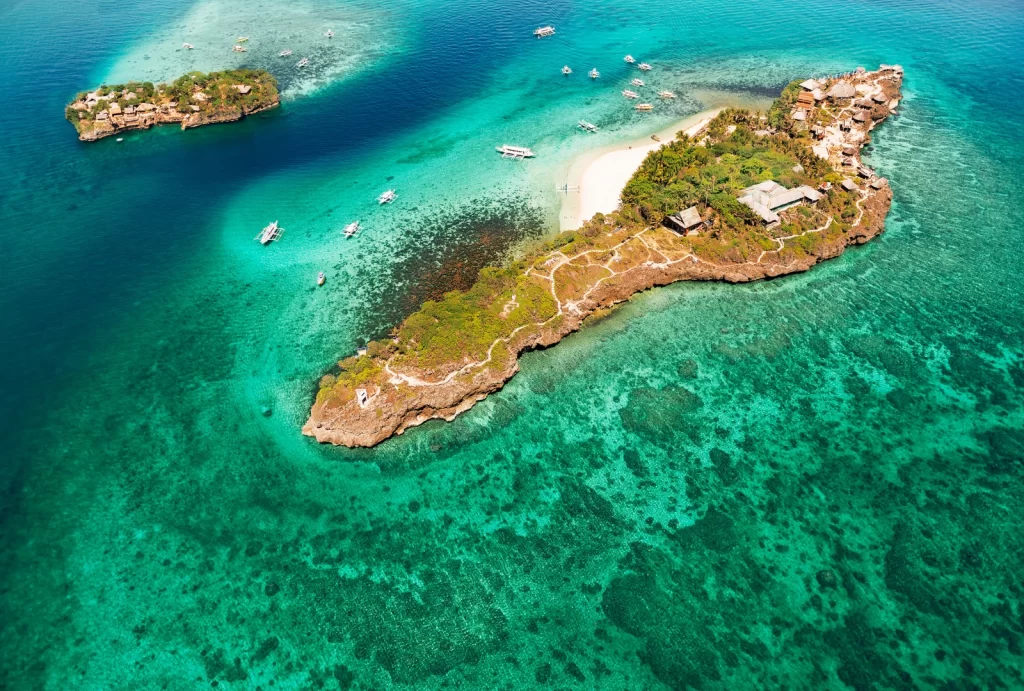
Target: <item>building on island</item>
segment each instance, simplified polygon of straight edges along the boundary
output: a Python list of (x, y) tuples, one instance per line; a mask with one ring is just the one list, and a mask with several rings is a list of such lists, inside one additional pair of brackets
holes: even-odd
[(827, 95), (832, 101), (843, 99), (851, 99), (857, 97), (857, 90), (852, 84), (845, 82), (839, 82), (830, 89)]
[(251, 86), (247, 85), (234, 85), (234, 88), (238, 90), (241, 95), (248, 95), (251, 91)]
[(772, 225), (780, 221), (778, 213), (788, 208), (807, 202), (814, 203), (820, 200), (822, 196), (819, 192), (805, 185), (792, 189), (788, 189), (772, 180), (768, 180), (744, 189), (738, 201), (749, 207), (767, 224)]
[(809, 79), (799, 84), (805, 91), (812, 92), (821, 88), (822, 86), (817, 80), (813, 79)]
[(842, 181), (841, 186), (845, 191), (854, 191), (858, 189), (857, 184), (850, 179), (846, 178)]
[(670, 215), (665, 218), (665, 225), (674, 231), (680, 234), (696, 234), (696, 230), (702, 223), (699, 212), (695, 205), (688, 208), (675, 214)]

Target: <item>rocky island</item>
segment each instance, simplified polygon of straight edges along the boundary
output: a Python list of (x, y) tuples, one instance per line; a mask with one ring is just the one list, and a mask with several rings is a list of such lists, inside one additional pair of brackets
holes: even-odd
[(248, 115), (276, 107), (280, 102), (276, 80), (267, 71), (239, 69), (211, 73), (191, 72), (170, 83), (155, 85), (149, 82), (130, 82), (124, 85), (102, 86), (90, 92), (80, 92), (66, 109), (66, 117), (75, 127), (81, 141), (93, 141), (130, 130), (147, 129), (155, 125), (177, 123), (184, 129), (211, 124), (237, 121)]
[(369, 447), (434, 417), (450, 420), (504, 385), (518, 370), (518, 355), (524, 351), (553, 345), (580, 328), (586, 318), (646, 289), (683, 280), (709, 280), (739, 283), (806, 271), (818, 262), (838, 256), (850, 245), (862, 244), (882, 233), (892, 197), (887, 181), (862, 164), (860, 153), (873, 128), (897, 110), (903, 75), (901, 67), (884, 65), (880, 69), (790, 83), (767, 112), (725, 109), (694, 136), (683, 135), (650, 154), (624, 189), (619, 211), (594, 217), (579, 230), (561, 234), (507, 267), (484, 269), (473, 288), (428, 302), (392, 331), (391, 338), (369, 343), (359, 354), (341, 361), (337, 373), (324, 375), (303, 432), (324, 443)]

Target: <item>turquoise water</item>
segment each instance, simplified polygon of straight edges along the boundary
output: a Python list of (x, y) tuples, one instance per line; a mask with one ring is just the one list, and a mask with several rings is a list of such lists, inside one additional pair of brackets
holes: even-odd
[[(0, 267), (0, 435), (3, 489), (0, 541), (0, 686), (14, 689), (229, 688), (1010, 688), (1023, 686), (1024, 305), (1018, 256), (1023, 236), (1024, 12), (1019, 3), (860, 2), (596, 3), (558, 8), (531, 2), (280, 3), (27, 1), (0, 6), (0, 90), (24, 117), (7, 118), (0, 148), (0, 207), (5, 245)], [(884, 237), (804, 275), (748, 286), (682, 284), (646, 293), (555, 348), (527, 355), (510, 385), (451, 424), (432, 422), (370, 451), (321, 447), (299, 435), (319, 375), (335, 360), (387, 329), (425, 298), (471, 281), (476, 269), (557, 228), (560, 185), (573, 158), (590, 148), (645, 135), (704, 107), (701, 98), (760, 98), (795, 76), (898, 61), (907, 68), (903, 113), (879, 130), (868, 161), (893, 182), (895, 200)], [(241, 64), (280, 70), (284, 107), (237, 125), (181, 133), (167, 128), (84, 146), (60, 118), (64, 101), (80, 87), (138, 73), (155, 78)], [(626, 52), (656, 64), (649, 82), (681, 93), (670, 111), (644, 118), (623, 106)], [(492, 147), (507, 140), (531, 144), (541, 155), (523, 165), (497, 159)], [(278, 65), (275, 50), (284, 39), (312, 57), (309, 74)], [(270, 249), (251, 241), (260, 227), (276, 217), (288, 232)], [(372, 198), (391, 186), (401, 195), (391, 208), (376, 209)], [(252, 36), (243, 64), (229, 49), (237, 35)], [(358, 217), (366, 230), (346, 243), (338, 230)], [(572, 129), (581, 117), (603, 126), (593, 138)], [(548, 22), (558, 35), (536, 42), (529, 31)]]

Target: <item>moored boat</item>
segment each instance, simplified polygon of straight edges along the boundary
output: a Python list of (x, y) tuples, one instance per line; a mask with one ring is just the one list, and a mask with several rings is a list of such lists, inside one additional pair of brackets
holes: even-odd
[(546, 37), (555, 34), (555, 28), (551, 25), (547, 26), (540, 27), (534, 30), (533, 34), (538, 38)]
[(236, 43), (243, 43), (248, 41), (250, 37), (246, 36), (241, 36), (236, 39)]
[(320, 286), (324, 285), (325, 281), (325, 275), (322, 271), (318, 273), (317, 281), (317, 285)]
[(640, 103), (635, 106), (635, 109), (639, 111), (649, 111), (653, 110), (654, 106), (652, 104), (644, 103)]
[(642, 80), (637, 78), (633, 78), (635, 79), (631, 80), (631, 84), (634, 86), (640, 87), (645, 86), (645, 82)]
[(631, 90), (627, 89), (622, 91), (622, 95), (629, 99), (635, 99), (639, 97), (639, 94)]
[(355, 235), (360, 229), (360, 221), (354, 221), (346, 226), (343, 231), (344, 237), (349, 238)]
[(303, 57), (296, 65), (296, 67), (301, 68), (306, 67), (309, 63), (309, 59), (305, 57)]
[(658, 92), (659, 97), (666, 99), (670, 99), (677, 98), (673, 91), (664, 90)]
[(572, 69), (567, 65), (565, 65), (561, 70), (562, 74), (564, 75), (568, 75), (572, 73)]
[(642, 71), (649, 71), (653, 69), (651, 65), (645, 62), (638, 64), (638, 68)]
[(281, 234), (283, 233), (283, 229), (279, 227), (278, 222), (275, 220), (262, 229), (255, 239), (259, 241), (261, 245), (267, 245), (280, 238)]
[(631, 55), (627, 55), (623, 58), (625, 62), (631, 64), (635, 63), (635, 59)]
[(594, 124), (584, 120), (580, 120), (578, 124), (579, 127), (588, 132), (596, 132), (599, 128)]
[(530, 148), (513, 145), (504, 144), (504, 145), (496, 147), (497, 151), (502, 154), (502, 158), (509, 158), (521, 160), (527, 158), (534, 157), (535, 153)]
[(242, 52), (246, 52), (246, 48), (241, 45), (235, 45), (233, 48), (233, 52), (242, 53)]
[(393, 202), (397, 198), (397, 194), (393, 189), (389, 189), (380, 195), (377, 199), (378, 203), (381, 205), (387, 204)]
[(325, 35), (328, 39), (332, 39), (333, 38), (335, 34), (334, 34), (333, 30), (329, 29), (328, 30), (325, 34)]
[(600, 72), (595, 68), (593, 68), (589, 73), (590, 78), (592, 79), (596, 79), (600, 76)]
[(186, 42), (182, 44), (182, 48), (186, 50), (190, 50), (194, 49), (194, 45)]
[(286, 57), (291, 55), (293, 51), (289, 49), (284, 49), (286, 50), (282, 50), (279, 54), (280, 57)]

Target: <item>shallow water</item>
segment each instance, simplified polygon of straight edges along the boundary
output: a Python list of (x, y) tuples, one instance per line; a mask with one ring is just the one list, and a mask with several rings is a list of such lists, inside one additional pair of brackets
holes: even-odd
[[(0, 148), (0, 203), (6, 244), (0, 280), (0, 436), (3, 446), (0, 685), (10, 688), (387, 688), (680, 688), (1020, 686), (1024, 344), (1018, 252), (1024, 226), (1021, 99), (1024, 14), (1017, 3), (854, 2), (598, 3), (555, 10), (536, 3), (408, 2), (383, 9), (368, 4), (179, 2), (62, 5), (38, 0), (0, 7), (1, 88), (37, 117), (12, 119)], [(590, 148), (645, 135), (700, 109), (708, 91), (759, 98), (792, 77), (897, 61), (907, 67), (903, 113), (879, 129), (868, 161), (891, 180), (896, 198), (884, 237), (804, 275), (748, 286), (682, 284), (644, 294), (553, 349), (527, 355), (509, 386), (451, 424), (433, 422), (369, 451), (320, 447), (299, 435), (319, 374), (365, 340), (385, 332), (424, 299), (471, 281), (476, 269), (557, 228), (560, 185), (573, 158)], [(70, 94), (102, 80), (232, 66), (231, 40), (249, 34), (245, 65), (274, 67), (281, 35), (321, 57), (311, 75), (283, 72), (284, 107), (244, 123), (183, 133), (167, 128), (81, 146), (58, 114)], [(627, 52), (656, 64), (648, 83), (681, 93), (677, 103), (646, 118), (629, 110), (618, 93), (633, 75), (620, 59)], [(540, 157), (520, 164), (498, 159), (492, 147), (505, 141), (530, 144)], [(264, 249), (251, 238), (274, 217), (288, 230), (280, 243)], [(365, 231), (344, 242), (339, 229), (358, 217)], [(559, 34), (537, 42), (529, 31), (550, 21)], [(391, 186), (400, 200), (380, 209), (372, 199)], [(595, 137), (573, 129), (580, 117), (603, 126)]]

